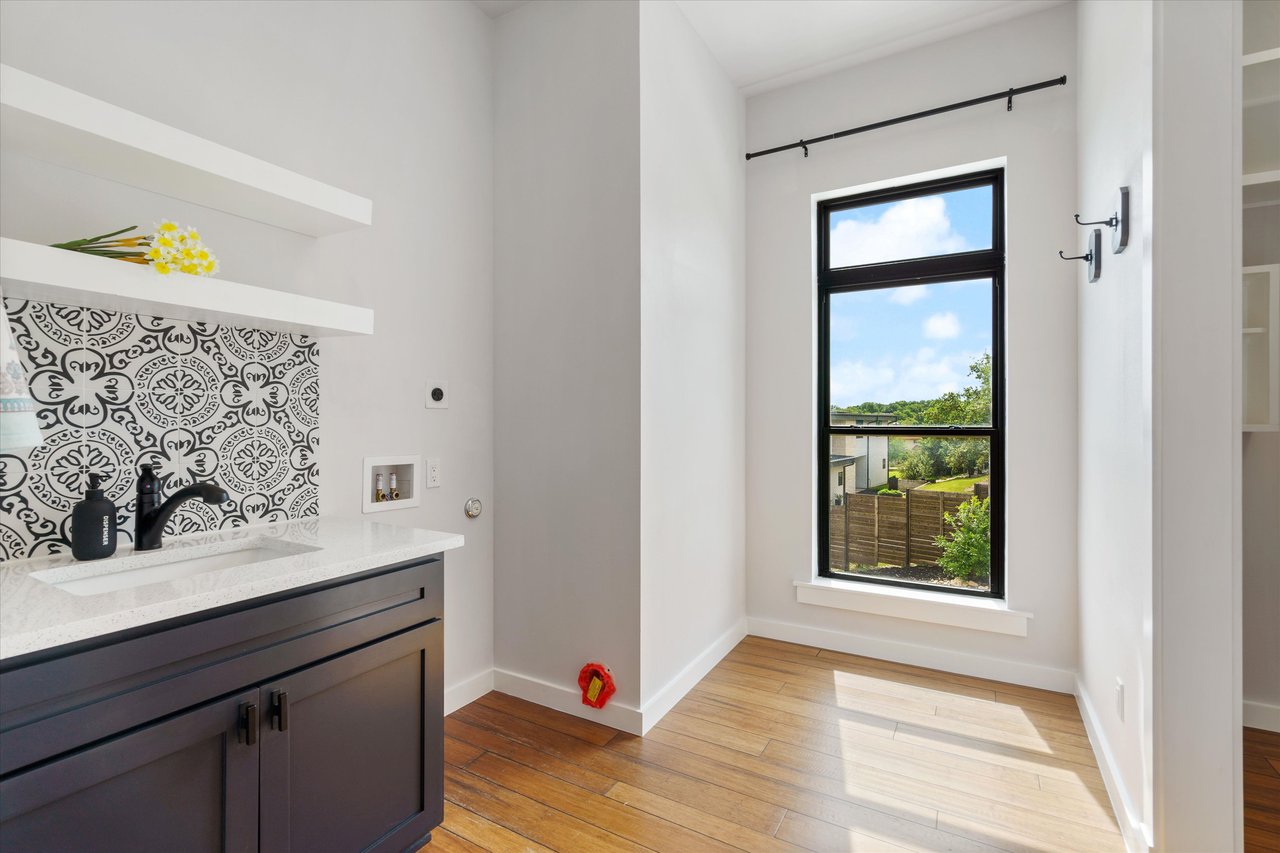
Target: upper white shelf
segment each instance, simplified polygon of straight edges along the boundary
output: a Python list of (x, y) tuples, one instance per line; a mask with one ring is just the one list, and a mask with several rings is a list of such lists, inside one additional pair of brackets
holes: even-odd
[(321, 337), (372, 334), (375, 313), (370, 309), (212, 278), (204, 278), (176, 273), (164, 276), (145, 266), (0, 237), (0, 288), (5, 296), (68, 305), (111, 309), (116, 311), (192, 321), (217, 323)]
[(322, 236), (371, 225), (372, 201), (0, 63), (0, 147), (37, 159), (311, 236)]

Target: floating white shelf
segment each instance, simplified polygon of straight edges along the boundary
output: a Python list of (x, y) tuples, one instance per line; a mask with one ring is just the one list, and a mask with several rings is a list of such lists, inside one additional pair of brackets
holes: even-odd
[(213, 278), (204, 278), (175, 273), (163, 277), (149, 267), (69, 251), (7, 238), (0, 238), (0, 288), (5, 296), (52, 303), (99, 308), (176, 319), (225, 324), (321, 337), (372, 334), (375, 313), (370, 309)]
[(1280, 47), (1252, 52), (1244, 55), (1241, 60), (1241, 65), (1245, 67), (1271, 61), (1280, 59)]
[(372, 201), (0, 63), (0, 147), (19, 154), (311, 236), (324, 236), (372, 224)]
[(1280, 169), (1274, 170), (1255, 172), (1246, 172), (1242, 177), (1242, 185), (1249, 186), (1280, 182)]

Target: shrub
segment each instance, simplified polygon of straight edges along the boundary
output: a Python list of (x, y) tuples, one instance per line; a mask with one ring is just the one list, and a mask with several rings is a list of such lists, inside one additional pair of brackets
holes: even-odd
[(878, 490), (877, 495), (901, 496), (904, 494), (902, 491), (892, 488), (885, 487)]
[(976, 497), (960, 505), (955, 514), (948, 513), (943, 517), (950, 528), (949, 534), (935, 538), (935, 544), (944, 551), (938, 563), (948, 575), (961, 580), (984, 581), (989, 577), (991, 556), (990, 533), (990, 499)]

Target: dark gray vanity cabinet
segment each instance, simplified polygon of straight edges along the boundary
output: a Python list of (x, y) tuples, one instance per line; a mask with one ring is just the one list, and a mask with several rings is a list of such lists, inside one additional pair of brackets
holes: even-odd
[(0, 671), (0, 851), (398, 851), (415, 849), (443, 819), (442, 563), (438, 556), (204, 613), (192, 618), (4, 663)]
[(242, 708), (258, 700), (256, 691), (211, 703), (43, 765), (0, 782), (0, 844), (5, 850), (38, 851), (94, 850), (127, 853), (140, 850), (205, 852), (257, 850), (258, 818), (259, 751), (237, 740), (237, 723)]

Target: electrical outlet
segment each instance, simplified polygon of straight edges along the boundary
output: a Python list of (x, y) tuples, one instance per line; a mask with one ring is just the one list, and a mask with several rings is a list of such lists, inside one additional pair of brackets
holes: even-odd
[(432, 409), (448, 409), (450, 399), (448, 381), (428, 381), (426, 386), (425, 403), (425, 408)]
[(1125, 689), (1123, 681), (1117, 676), (1115, 686), (1115, 695), (1116, 711), (1121, 722), (1123, 722), (1125, 717), (1125, 708), (1124, 695)]
[(428, 459), (426, 462), (426, 488), (438, 488), (441, 484), (440, 459)]

